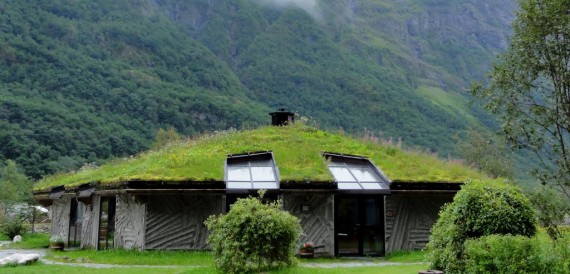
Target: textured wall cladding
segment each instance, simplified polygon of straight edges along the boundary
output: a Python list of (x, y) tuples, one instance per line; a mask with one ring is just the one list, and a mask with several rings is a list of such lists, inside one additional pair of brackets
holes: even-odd
[(147, 204), (145, 249), (193, 249), (198, 250), (208, 248), (206, 241), (208, 234), (207, 229), (203, 223), (207, 217), (213, 214), (219, 214), (223, 212), (222, 201), (222, 195), (163, 195), (157, 196), (149, 197)]
[(423, 248), (428, 243), (431, 228), (437, 220), (439, 211), (444, 204), (452, 201), (454, 194), (429, 193), (413, 194), (405, 194), (395, 193), (386, 197), (386, 236), (387, 252), (399, 250), (414, 250)]
[(144, 250), (144, 238), (145, 228), (144, 221), (146, 210), (144, 204), (137, 202), (132, 195), (122, 194), (117, 196), (116, 212), (115, 235), (115, 248), (121, 248), (130, 249), (134, 248), (140, 250)]
[[(284, 209), (288, 211), (300, 219), (304, 234), (301, 239), (301, 242), (305, 242), (310, 241), (314, 242), (316, 246), (324, 246), (315, 250), (318, 253), (322, 253), (333, 256), (334, 252), (334, 198), (332, 194), (317, 194), (311, 195), (283, 194), (283, 203)], [(310, 210), (306, 212), (302, 211), (300, 207), (308, 204)]]
[(82, 226), (81, 248), (97, 248), (98, 240), (99, 213), (100, 205), (100, 196), (94, 195), (92, 198), (92, 204), (84, 207), (85, 209)]
[(64, 238), (66, 245), (68, 240), (70, 211), (71, 207), (71, 202), (70, 198), (63, 197), (60, 199), (54, 200), (51, 209), (52, 218), (51, 221), (51, 236), (60, 236)]

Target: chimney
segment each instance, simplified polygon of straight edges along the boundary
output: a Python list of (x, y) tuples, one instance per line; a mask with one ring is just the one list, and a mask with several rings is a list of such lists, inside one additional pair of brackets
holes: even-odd
[(292, 112), (286, 111), (286, 109), (281, 107), (278, 111), (269, 113), (272, 117), (272, 125), (275, 126), (283, 126), (294, 123), (294, 113)]

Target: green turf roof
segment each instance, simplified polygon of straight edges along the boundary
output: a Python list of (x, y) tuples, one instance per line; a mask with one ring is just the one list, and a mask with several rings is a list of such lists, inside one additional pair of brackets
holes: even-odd
[(136, 180), (149, 181), (224, 181), (224, 165), (227, 155), (261, 151), (272, 151), (279, 170), (282, 182), (330, 182), (334, 179), (327, 169), (325, 160), (320, 153), (327, 152), (364, 156), (368, 158), (393, 181), (418, 182), (463, 182), (469, 179), (480, 179), (486, 177), (477, 171), (453, 161), (444, 161), (433, 155), (417, 152), (404, 151), (394, 146), (383, 146), (370, 141), (362, 141), (340, 134), (334, 134), (301, 124), (281, 127), (268, 126), (253, 130), (231, 131), (202, 136), (198, 138), (170, 145), (158, 151), (148, 151), (131, 158), (114, 160), (100, 167), (84, 169), (74, 173), (51, 175), (35, 184), (35, 190), (45, 190), (61, 185), (71, 188), (87, 183), (96, 183), (102, 185), (115, 185), (123, 182)]

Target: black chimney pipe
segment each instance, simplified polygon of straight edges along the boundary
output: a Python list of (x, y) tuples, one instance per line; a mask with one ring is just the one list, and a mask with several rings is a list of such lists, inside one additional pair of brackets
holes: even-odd
[(285, 108), (280, 108), (278, 111), (269, 113), (272, 117), (272, 125), (275, 126), (283, 126), (294, 123), (294, 113), (286, 110)]

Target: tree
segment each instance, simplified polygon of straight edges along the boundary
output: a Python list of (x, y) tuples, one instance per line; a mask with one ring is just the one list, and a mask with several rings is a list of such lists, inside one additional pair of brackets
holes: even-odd
[(170, 143), (176, 142), (181, 140), (181, 135), (172, 127), (170, 127), (166, 130), (160, 128), (157, 132), (155, 139), (151, 147), (152, 149), (156, 150), (161, 148), (165, 146)]
[(4, 212), (4, 208), (8, 205), (19, 202), (23, 202), (27, 203), (32, 201), (32, 183), (30, 179), (19, 171), (15, 162), (11, 160), (7, 160), (5, 166), (0, 171), (0, 217), (2, 217)]
[(490, 83), (486, 86), (476, 85), (473, 90), (474, 95), (484, 100), (485, 106), (498, 116), (502, 122), (502, 132), (510, 144), (519, 149), (528, 149), (536, 156), (538, 164), (531, 172), (543, 185), (550, 185), (556, 188), (570, 199), (570, 0), (520, 0), (520, 9), (513, 24), (513, 35), (507, 51), (499, 57), (498, 61), (490, 71)]
[(472, 127), (467, 130), (464, 137), (458, 140), (455, 148), (458, 155), (470, 165), (474, 166), (494, 178), (502, 177), (512, 179), (513, 177), (513, 162), (510, 157), (512, 157), (505, 148), (503, 143), (494, 136), (483, 129), (478, 127)]

